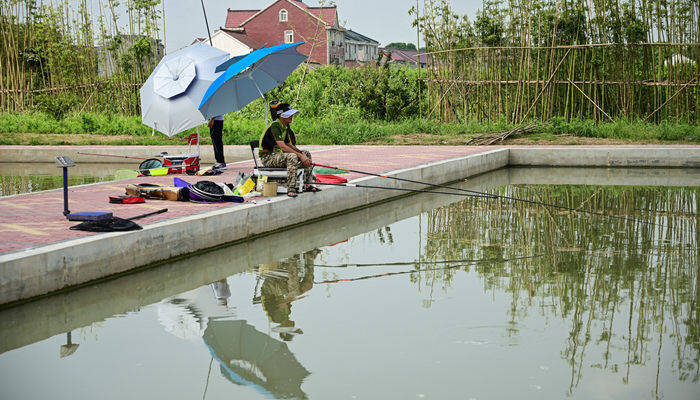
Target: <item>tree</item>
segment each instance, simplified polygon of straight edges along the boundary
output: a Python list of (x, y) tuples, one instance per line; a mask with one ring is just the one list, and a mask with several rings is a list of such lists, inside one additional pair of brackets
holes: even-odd
[(416, 50), (416, 46), (412, 43), (406, 42), (407, 43), (399, 42), (393, 42), (386, 45), (385, 48), (389, 49), (404, 50), (409, 50), (414, 51)]

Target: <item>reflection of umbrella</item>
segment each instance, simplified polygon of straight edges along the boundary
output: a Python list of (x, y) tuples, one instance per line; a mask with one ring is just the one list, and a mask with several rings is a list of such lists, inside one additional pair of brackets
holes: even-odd
[(301, 389), (301, 383), (310, 374), (297, 360), (286, 344), (260, 332), (243, 320), (234, 321), (210, 319), (207, 328), (204, 333), (203, 338), (213, 357), (220, 363), (222, 372), (226, 378), (234, 383), (253, 387), (260, 392), (274, 398), (292, 398), (307, 399), (306, 395)]
[(207, 122), (205, 118), (197, 108), (205, 92), (221, 73), (214, 72), (216, 67), (229, 58), (228, 53), (203, 43), (197, 43), (167, 55), (163, 58), (140, 90), (142, 117), (142, 123), (170, 136)]
[(184, 302), (179, 299), (168, 300), (157, 304), (158, 320), (166, 331), (181, 339), (193, 339), (201, 337), (203, 329), (201, 322), (203, 322), (199, 312), (194, 305)]
[(207, 90), (202, 99), (199, 108), (203, 115), (208, 118), (241, 109), (254, 100), (283, 83), (292, 71), (307, 58), (296, 50), (303, 42), (297, 43), (283, 44), (253, 51), (228, 67), (224, 73), (215, 80)]

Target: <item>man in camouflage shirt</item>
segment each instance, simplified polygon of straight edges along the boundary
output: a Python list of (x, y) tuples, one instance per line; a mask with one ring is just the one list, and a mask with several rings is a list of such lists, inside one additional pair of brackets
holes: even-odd
[(270, 107), (274, 122), (269, 126), (260, 138), (259, 153), (262, 163), (266, 167), (287, 168), (287, 182), (288, 196), (297, 197), (297, 171), (299, 167), (303, 167), (305, 184), (304, 191), (316, 192), (321, 190), (311, 185), (313, 181), (311, 153), (297, 148), (295, 135), (290, 125), (294, 115), (300, 111), (291, 108), (287, 103), (273, 103)]

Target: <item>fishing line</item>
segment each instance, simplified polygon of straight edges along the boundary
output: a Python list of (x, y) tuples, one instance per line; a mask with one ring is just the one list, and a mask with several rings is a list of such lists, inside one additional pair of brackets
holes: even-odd
[(466, 265), (463, 264), (451, 266), (437, 268), (403, 271), (369, 275), (353, 278), (338, 279), (315, 282), (313, 284), (326, 284), (357, 281), (376, 278), (400, 275), (433, 271), (448, 270), (470, 265), (475, 265), (484, 263), (507, 262), (528, 259), (532, 259), (545, 256), (545, 254), (541, 254), (537, 255), (517, 257), (508, 259), (498, 258), (476, 260), (472, 260)]
[(365, 185), (360, 184), (344, 183), (334, 183), (318, 182), (314, 182), (315, 185), (325, 185), (338, 186), (353, 187), (366, 188), (379, 189), (392, 190), (412, 192), (425, 193), (443, 194), (450, 195), (456, 195), (466, 197), (491, 198), (488, 195), (484, 196), (485, 195), (471, 194), (450, 192), (427, 190), (417, 189), (399, 188)]
[(361, 267), (384, 266), (401, 266), (418, 264), (427, 265), (447, 264), (458, 263), (464, 263), (473, 262), (479, 260), (469, 259), (463, 259), (459, 260), (453, 260), (431, 261), (422, 261), (416, 260), (412, 261), (379, 263), (365, 263), (329, 265), (327, 264), (311, 264), (315, 267), (336, 268)]
[[(498, 198), (538, 205), (556, 208), (568, 211), (619, 219), (627, 221), (640, 223), (663, 227), (666, 225), (629, 217), (607, 214), (600, 212), (593, 211), (569, 207), (537, 201), (518, 198), (509, 196), (493, 194), (477, 191), (458, 188), (443, 185), (439, 185), (401, 178), (366, 172), (356, 170), (346, 169), (319, 164), (312, 164), (321, 167), (331, 168), (373, 176), (421, 184), (431, 186), (439, 187), (468, 192), (474, 194), (469, 195), (458, 193), (449, 193), (447, 194), (461, 195), (467, 197)], [(428, 190), (423, 192), (444, 194), (446, 192), (440, 192)], [(364, 187), (356, 184), (344, 184), (350, 186)], [(315, 184), (327, 184), (325, 183), (315, 182)], [(384, 187), (373, 187), (378, 188), (389, 189)], [(363, 186), (367, 188), (372, 186)]]
[[(483, 197), (484, 196), (492, 198), (497, 197), (494, 195), (482, 192), (478, 192), (471, 190), (453, 187), (445, 185), (436, 184), (420, 181), (383, 175), (367, 172), (330, 166), (321, 164), (312, 163), (313, 167), (314, 166), (337, 169), (343, 171), (352, 172), (361, 174), (374, 176), (401, 181), (409, 182), (414, 183), (425, 185), (433, 187), (437, 187), (460, 191), (470, 193), (477, 194)], [(432, 192), (435, 193), (443, 193), (441, 192)]]
[(77, 154), (83, 155), (98, 156), (109, 157), (122, 158), (133, 159), (144, 160), (148, 160), (148, 158), (129, 156), (118, 155), (106, 154), (88, 153), (82, 152), (77, 152)]

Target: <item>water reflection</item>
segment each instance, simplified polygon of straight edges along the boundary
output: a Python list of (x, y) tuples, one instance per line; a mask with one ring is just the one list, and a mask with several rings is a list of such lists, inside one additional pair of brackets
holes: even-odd
[(234, 384), (249, 387), (270, 398), (283, 398), (306, 399), (307, 395), (301, 388), (301, 384), (310, 373), (298, 361), (285, 342), (292, 340), (294, 336), (303, 333), (291, 318), (292, 303), (313, 287), (313, 267), (315, 258), (322, 250), (314, 249), (277, 262), (259, 265), (256, 270), (258, 277), (253, 302), (261, 304), (273, 326), (271, 330), (279, 335), (281, 341), (259, 331), (245, 320), (236, 319), (236, 309), (229, 304), (231, 289), (225, 278), (194, 290), (164, 300), (157, 305), (159, 322), (167, 332), (183, 340), (202, 338), (212, 357), (219, 364), (221, 375)]
[[(41, 191), (59, 188), (63, 187), (63, 177), (58, 175), (52, 176), (42, 176), (38, 175), (32, 176), (4, 176), (0, 175), (0, 197)], [(73, 186), (96, 183), (104, 181), (113, 180), (113, 176), (98, 177), (92, 176), (69, 175), (68, 180), (68, 185)]]
[[(660, 397), (659, 374), (663, 366), (662, 348), (670, 345), (675, 356), (670, 366), (680, 381), (698, 382), (700, 365), (699, 247), (698, 216), (700, 198), (698, 189), (619, 187), (554, 186), (519, 186), (500, 189), (501, 194), (653, 221), (656, 225), (617, 219), (574, 215), (520, 203), (488, 202), (470, 199), (428, 212), (426, 241), (422, 250), (422, 261), (468, 258), (510, 258), (522, 256), (544, 255), (525, 262), (479, 264), (473, 268), (482, 278), (485, 291), (502, 291), (510, 294), (507, 334), (517, 336), (519, 323), (531, 313), (562, 319), (569, 325), (569, 336), (560, 351), (570, 367), (569, 395), (578, 387), (584, 371), (590, 366), (620, 375), (623, 383), (628, 383), (631, 367), (640, 365), (656, 367), (655, 396)], [(440, 269), (413, 274), (412, 279), (428, 297), (424, 304), (429, 307), (434, 289), (448, 290), (456, 269)]]
[(300, 298), (313, 287), (314, 279), (313, 267), (316, 257), (321, 252), (318, 248), (313, 250), (298, 254), (275, 263), (263, 264), (258, 267), (258, 273), (263, 279), (260, 296), (254, 299), (260, 301), (271, 323), (275, 324), (272, 329), (279, 333), (280, 338), (286, 341), (291, 341), (295, 335), (304, 333), (290, 317), (291, 313), (292, 303)]
[[(29, 386), (18, 383), (35, 359), (44, 359), (39, 374), (53, 398), (75, 398), (64, 383), (70, 363), (70, 373), (92, 371), (96, 362), (108, 359), (113, 372), (88, 383), (96, 393), (111, 375), (119, 382), (158, 377), (162, 371), (181, 377), (176, 382), (148, 381), (130, 388), (133, 397), (144, 397), (150, 388), (164, 396), (194, 398), (254, 398), (361, 397), (408, 398), (424, 393), (433, 398), (478, 397), (591, 398), (696, 397), (700, 354), (698, 290), (698, 188), (651, 188), (564, 186), (521, 186), (496, 189), (502, 194), (651, 220), (658, 225), (556, 212), (549, 209), (478, 199), (452, 203), (439, 197), (409, 198), (333, 219), (187, 259), (83, 290), (84, 294), (63, 295), (0, 313), (0, 363), (6, 383), (4, 391)], [(55, 363), (59, 345), (62, 355), (77, 346), (65, 332), (72, 330), (80, 349)], [(10, 398), (46, 398), (37, 385), (24, 396), (0, 396)], [(346, 321), (351, 320), (364, 334), (348, 334)], [(99, 329), (100, 341), (85, 336), (85, 329)], [(50, 346), (26, 345), (49, 337)], [(320, 314), (321, 307), (345, 312)]]
[(302, 381), (310, 374), (297, 360), (293, 353), (289, 349), (286, 343), (272, 338), (266, 334), (259, 331), (244, 320), (229, 320), (213, 318), (208, 321), (208, 325), (203, 335), (203, 339), (213, 358), (219, 363), (221, 372), (226, 379), (235, 384), (252, 387), (260, 393), (272, 398), (282, 398), (307, 399), (306, 395), (301, 388)]

